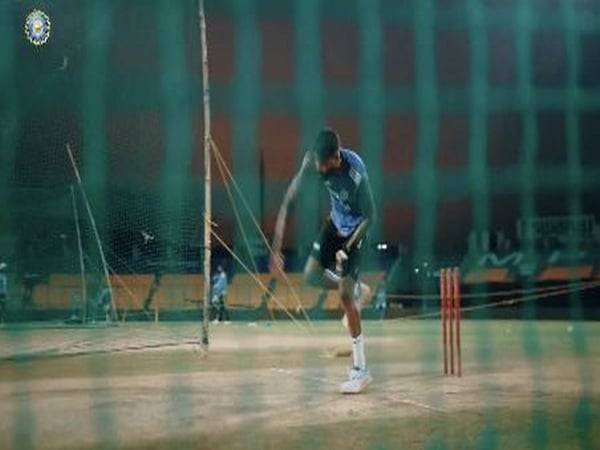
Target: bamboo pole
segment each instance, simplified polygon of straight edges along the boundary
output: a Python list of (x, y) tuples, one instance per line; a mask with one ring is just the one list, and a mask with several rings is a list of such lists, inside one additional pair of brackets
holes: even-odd
[(204, 125), (204, 154), (205, 172), (204, 195), (204, 284), (202, 338), (202, 344), (205, 351), (208, 351), (209, 341), (209, 332), (208, 334), (209, 320), (208, 313), (209, 309), (211, 278), (211, 233), (212, 219), (211, 196), (211, 131), (210, 98), (207, 43), (206, 38), (206, 20), (204, 6), (204, 0), (199, 0), (199, 20), (201, 39), (202, 63), (203, 99)]
[(79, 259), (81, 282), (82, 322), (86, 323), (88, 314), (87, 307), (88, 303), (87, 296), (87, 290), (85, 272), (85, 266), (84, 262), (82, 241), (77, 204), (74, 187), (71, 184), (70, 189), (73, 211), (77, 238)]

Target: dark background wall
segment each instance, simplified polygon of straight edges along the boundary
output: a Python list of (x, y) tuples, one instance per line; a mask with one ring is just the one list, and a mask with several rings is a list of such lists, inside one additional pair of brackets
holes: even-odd
[[(420, 253), (464, 254), (471, 229), (501, 229), (513, 237), (518, 216), (600, 213), (600, 153), (596, 145), (600, 137), (600, 2), (584, 1), (407, 1), (229, 0), (207, 2), (209, 51), (214, 137), (267, 235), (272, 231), (279, 203), (303, 153), (322, 124), (337, 128), (345, 145), (359, 152), (367, 161), (381, 217), (373, 239), (404, 244)], [(200, 48), (196, 4), (191, 1), (64, 1), (56, 2), (2, 1), (0, 25), (2, 32), (0, 78), (2, 133), (3, 225), (4, 242), (27, 242), (37, 233), (55, 234), (68, 227), (73, 215), (67, 201), (53, 207), (48, 197), (61, 197), (73, 178), (64, 147), (69, 141), (76, 155), (104, 237), (117, 252), (129, 256), (141, 230), (150, 230), (165, 241), (200, 243), (203, 180)], [(321, 191), (311, 185), (301, 197), (292, 216), (286, 245), (305, 250), (317, 231), (328, 202)], [(36, 6), (46, 11), (53, 21), (49, 44), (35, 49), (23, 36), (24, 17)], [(228, 241), (240, 235), (216, 167), (214, 177), (215, 218)], [(247, 217), (242, 220), (252, 243), (260, 242)]]

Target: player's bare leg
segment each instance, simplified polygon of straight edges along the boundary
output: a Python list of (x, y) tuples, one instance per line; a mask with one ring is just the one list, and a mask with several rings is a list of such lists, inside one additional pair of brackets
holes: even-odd
[(364, 350), (364, 343), (362, 334), (360, 312), (355, 301), (355, 294), (356, 282), (350, 277), (345, 277), (340, 280), (339, 287), (343, 306), (347, 320), (349, 332), (353, 342), (353, 366), (349, 373), (348, 380), (343, 383), (340, 387), (341, 392), (347, 394), (354, 394), (362, 392), (372, 380), (372, 379), (366, 367), (366, 360)]
[(304, 282), (310, 286), (322, 288), (328, 290), (334, 290), (339, 288), (339, 277), (329, 270), (325, 270), (317, 259), (311, 255), (308, 259), (304, 271)]
[[(354, 301), (355, 305), (358, 310), (360, 315), (364, 301), (371, 295), (371, 290), (368, 285), (362, 282), (356, 282), (354, 285)], [(344, 314), (342, 319), (342, 323), (344, 328), (349, 329), (348, 324), (348, 318), (346, 314)]]
[(342, 303), (347, 319), (349, 332), (352, 338), (355, 338), (361, 334), (361, 329), (360, 312), (356, 305), (354, 292), (356, 283), (351, 277), (345, 277), (340, 279), (339, 287), (341, 296)]
[[(336, 290), (340, 288), (341, 277), (334, 272), (328, 269), (324, 269), (318, 260), (313, 256), (310, 255), (305, 266), (303, 276), (305, 283), (311, 286), (321, 288), (328, 290)], [(364, 283), (361, 282), (355, 285), (354, 292), (354, 299), (359, 310), (361, 309), (363, 301), (371, 295), (371, 289)]]

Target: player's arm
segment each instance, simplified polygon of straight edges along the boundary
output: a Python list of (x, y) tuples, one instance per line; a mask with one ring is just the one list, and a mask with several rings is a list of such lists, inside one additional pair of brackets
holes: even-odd
[(281, 254), (281, 250), (286, 223), (287, 215), (289, 207), (295, 199), (306, 174), (307, 174), (313, 161), (312, 153), (310, 151), (305, 154), (302, 164), (299, 170), (292, 180), (287, 190), (279, 210), (277, 217), (272, 247), (273, 253), (271, 261), (271, 272), (276, 267), (282, 269), (283, 263), (283, 259)]
[(375, 220), (375, 205), (371, 187), (368, 177), (365, 176), (361, 182), (358, 189), (358, 198), (361, 209), (363, 213), (363, 219), (352, 234), (344, 246), (346, 254), (353, 250), (355, 246), (359, 244), (365, 236), (368, 230)]

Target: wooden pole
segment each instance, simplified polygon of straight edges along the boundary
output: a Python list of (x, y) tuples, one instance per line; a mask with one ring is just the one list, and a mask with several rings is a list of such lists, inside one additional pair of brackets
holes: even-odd
[(202, 65), (203, 97), (204, 129), (204, 161), (205, 165), (204, 202), (204, 279), (202, 342), (204, 350), (207, 351), (209, 344), (209, 336), (208, 332), (209, 322), (208, 312), (209, 308), (211, 280), (211, 228), (212, 220), (211, 197), (211, 131), (210, 98), (207, 43), (206, 36), (206, 20), (204, 6), (204, 0), (199, 0), (199, 19), (201, 39)]
[(440, 301), (442, 329), (443, 360), (443, 369), (444, 375), (448, 375), (448, 353), (447, 330), (447, 300), (448, 294), (446, 290), (446, 269), (440, 269)]
[(82, 241), (77, 204), (74, 187), (71, 184), (70, 188), (75, 224), (78, 247), (81, 282), (82, 321), (86, 323), (88, 314), (87, 307), (88, 303), (87, 296), (87, 290), (85, 272), (85, 267), (83, 253)]
[(83, 187), (81, 177), (76, 163), (73, 156), (69, 142), (66, 145), (66, 150), (70, 160), (77, 181), (78, 187), (81, 193), (92, 228), (98, 248), (99, 253), (101, 258), (102, 266), (107, 287), (109, 291), (110, 298), (112, 309), (111, 319), (114, 321), (118, 321), (118, 315), (113, 296), (113, 291), (108, 269), (108, 266), (103, 249), (100, 237), (87, 195)]

